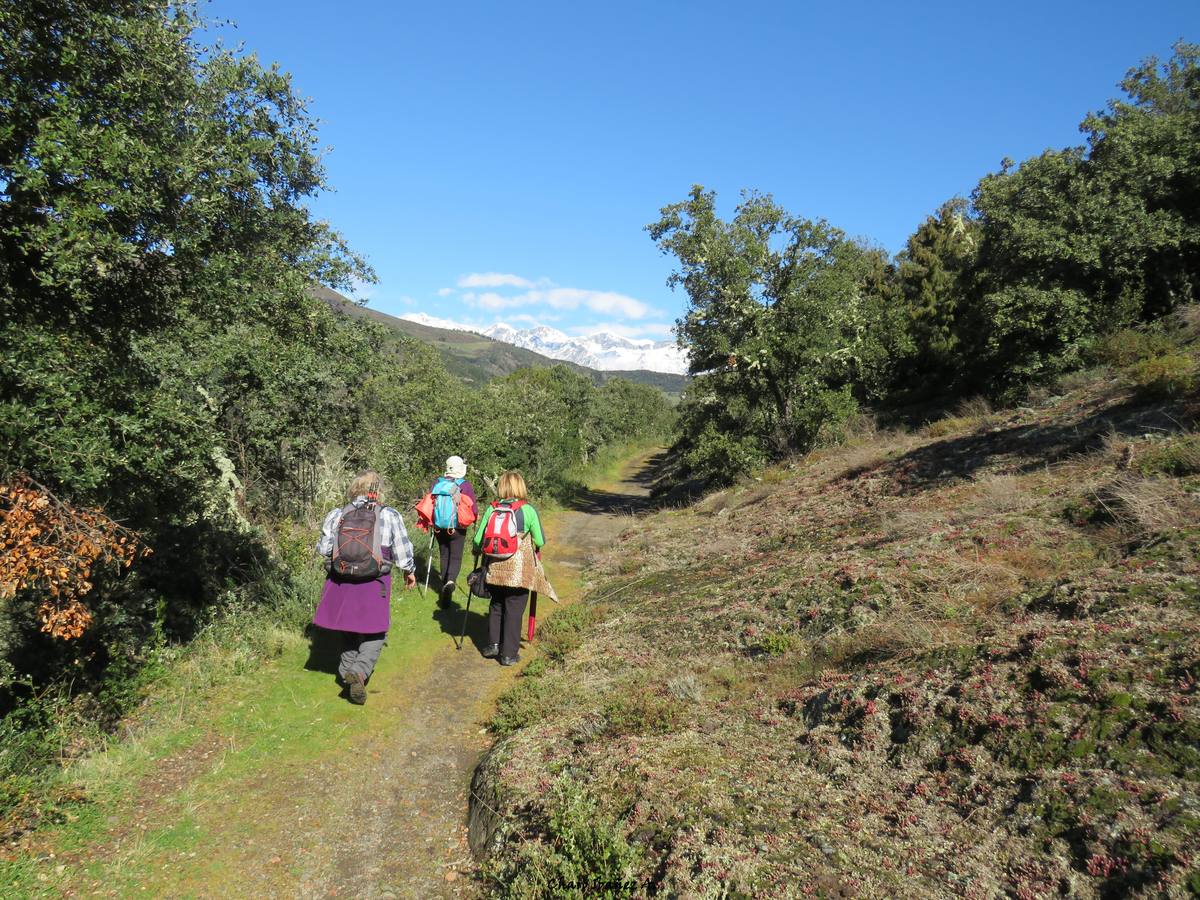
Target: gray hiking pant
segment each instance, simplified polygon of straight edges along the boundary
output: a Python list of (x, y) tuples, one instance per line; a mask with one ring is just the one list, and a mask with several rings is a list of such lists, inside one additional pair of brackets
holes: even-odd
[(344, 649), (340, 656), (338, 672), (344, 682), (351, 672), (359, 673), (365, 681), (372, 673), (385, 642), (387, 632), (372, 634), (363, 634), (343, 632)]

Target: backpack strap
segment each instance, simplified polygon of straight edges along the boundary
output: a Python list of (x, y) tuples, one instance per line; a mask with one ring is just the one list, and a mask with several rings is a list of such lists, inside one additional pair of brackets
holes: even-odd
[(525, 524), (522, 509), (529, 502), (521, 499), (514, 499), (510, 501), (502, 500), (493, 501), (491, 505), (493, 509), (497, 509), (502, 505), (506, 506), (513, 513), (517, 531), (519, 534), (525, 532)]
[(384, 512), (386, 508), (381, 505), (375, 504), (376, 514), (372, 539), (372, 554), (378, 562), (381, 577), (391, 572), (392, 562), (384, 559), (382, 552), (382, 536)]
[(334, 541), (330, 559), (331, 563), (337, 560), (339, 556), (340, 544), (340, 531), (345, 515), (350, 511), (354, 509), (354, 504), (350, 503), (340, 509), (336, 525), (333, 530), (333, 535)]

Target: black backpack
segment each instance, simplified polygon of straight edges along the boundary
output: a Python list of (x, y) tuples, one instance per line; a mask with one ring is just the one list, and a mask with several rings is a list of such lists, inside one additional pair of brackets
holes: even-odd
[(331, 571), (341, 577), (350, 580), (373, 580), (389, 573), (393, 564), (383, 558), (381, 540), (382, 508), (374, 504), (357, 505), (352, 504), (343, 508), (335, 539), (331, 562)]

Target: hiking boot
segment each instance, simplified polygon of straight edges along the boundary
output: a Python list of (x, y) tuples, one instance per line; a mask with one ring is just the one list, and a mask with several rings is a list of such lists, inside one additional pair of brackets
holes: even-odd
[(443, 609), (448, 609), (454, 605), (453, 598), (456, 587), (455, 582), (451, 581), (443, 585), (440, 592), (438, 602), (439, 607)]
[(365, 683), (360, 673), (355, 672), (351, 672), (344, 679), (349, 689), (349, 698), (350, 702), (357, 705), (361, 705), (365, 704), (367, 697)]
[(481, 652), (481, 657), (489, 659), (498, 657), (500, 651), (499, 644), (488, 644)]
[(498, 663), (502, 666), (511, 666), (519, 662), (520, 658), (519, 656), (515, 656), (511, 657), (507, 656), (501, 656)]

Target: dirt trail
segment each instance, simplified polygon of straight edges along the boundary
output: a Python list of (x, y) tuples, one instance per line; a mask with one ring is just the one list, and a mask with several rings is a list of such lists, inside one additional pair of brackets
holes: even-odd
[[(363, 897), (450, 897), (473, 893), (475, 886), (457, 874), (471, 863), (465, 840), (467, 797), (471, 774), (489, 740), (481, 728), (496, 696), (514, 675), (477, 654), (486, 639), (486, 622), (478, 603), (472, 609), (468, 640), (462, 652), (451, 651), (437, 661), (417, 691), (411, 710), (379, 742), (384, 752), (369, 765), (359, 767), (354, 777), (341, 782), (324, 798), (331, 807), (358, 811), (356, 828), (345, 820), (330, 824), (335, 830), (319, 842), (337, 849), (301, 879), (312, 894)], [(641, 457), (628, 467), (624, 478), (608, 490), (592, 489), (569, 510), (554, 515), (545, 556), (549, 574), (565, 585), (574, 580), (565, 569), (581, 569), (594, 550), (608, 544), (627, 524), (630, 513), (646, 504), (648, 457)]]
[[(410, 708), (373, 741), (369, 751), (327, 773), (317, 773), (324, 789), (303, 788), (327, 810), (346, 810), (346, 815), (329, 815), (317, 833), (298, 834), (307, 863), (300, 879), (304, 895), (366, 898), (470, 896), (478, 891), (474, 883), (461, 873), (472, 865), (466, 839), (467, 798), (472, 771), (491, 740), (482, 729), (497, 695), (516, 674), (480, 657), (478, 650), (486, 641), (485, 609), (478, 601), (472, 605), (467, 643), (460, 653), (450, 648), (436, 662), (413, 694)], [(629, 515), (648, 504), (651, 453), (631, 461), (618, 482), (587, 492), (571, 509), (553, 515), (548, 526), (547, 569), (569, 603), (576, 588), (576, 575), (596, 549), (608, 545), (629, 523)], [(460, 623), (460, 610), (453, 610), (450, 617)]]

